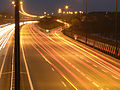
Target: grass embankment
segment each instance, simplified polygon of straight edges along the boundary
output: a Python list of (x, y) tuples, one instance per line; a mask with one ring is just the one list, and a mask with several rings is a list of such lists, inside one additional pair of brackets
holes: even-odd
[[(88, 36), (86, 37), (90, 38), (104, 42), (108, 42), (108, 40), (103, 39), (99, 37), (93, 35), (98, 35), (102, 37), (105, 37), (113, 39), (113, 38), (115, 39), (116, 36), (118, 36), (117, 37), (120, 41), (120, 24), (119, 26), (120, 20), (120, 12), (118, 15), (118, 30), (116, 31), (115, 29), (115, 13), (113, 13), (107, 12), (109, 13), (103, 12), (94, 12), (90, 13), (86, 15), (79, 15), (79, 14), (75, 16), (69, 16), (69, 18), (66, 17), (68, 16), (64, 16), (60, 19), (67, 20), (67, 22), (72, 24), (72, 26), (68, 29), (63, 31), (63, 33), (67, 34), (72, 35), (76, 34), (86, 36), (86, 32)], [(115, 32), (118, 32), (116, 33), (118, 34), (115, 36)], [(113, 43), (112, 41), (111, 43)]]
[(40, 19), (38, 25), (42, 28), (46, 30), (46, 29), (50, 30), (58, 27), (63, 26), (63, 24), (56, 21), (56, 18), (52, 17), (50, 18), (46, 18)]

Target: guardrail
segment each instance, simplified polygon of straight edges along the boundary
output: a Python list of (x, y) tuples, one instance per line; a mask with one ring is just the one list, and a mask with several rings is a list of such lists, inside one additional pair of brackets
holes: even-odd
[[(92, 39), (88, 37), (87, 36), (87, 41), (86, 43), (86, 38), (85, 33), (83, 36), (82, 34), (77, 36), (77, 40), (74, 36), (75, 36), (75, 34), (67, 33), (66, 34), (63, 30), (63, 34), (64, 34), (76, 40), (88, 45), (97, 49), (103, 52), (115, 57), (119, 59), (120, 59), (120, 46), (119, 44), (116, 50), (116, 45), (112, 44), (109, 44), (104, 42), (98, 41), (94, 39)], [(116, 55), (116, 51), (117, 49), (117, 53)]]

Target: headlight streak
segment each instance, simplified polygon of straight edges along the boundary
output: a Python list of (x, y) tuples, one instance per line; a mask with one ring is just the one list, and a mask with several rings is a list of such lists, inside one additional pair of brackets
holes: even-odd
[[(41, 53), (43, 57), (46, 61), (47, 62), (57, 70), (62, 77), (63, 75), (63, 77), (66, 81), (70, 83), (75, 90), (78, 90), (76, 86), (73, 84), (71, 82), (68, 78), (67, 80), (67, 76), (66, 78), (63, 73), (53, 64), (40, 52), (35, 46), (31, 43), (33, 47), (37, 50), (40, 55)], [(22, 38), (21, 40), (23, 41)], [(22, 45), (22, 42), (21, 43)], [(22, 46), (23, 48), (23, 45)]]
[[(13, 28), (13, 25), (11, 26), (11, 25), (10, 26), (6, 26), (7, 27), (7, 29), (4, 29), (5, 31), (4, 32), (3, 31), (0, 32), (0, 35), (2, 35), (0, 36), (1, 39), (0, 39), (0, 50), (5, 47), (9, 39), (10, 39), (10, 36), (11, 36), (14, 30), (14, 29), (12, 29)], [(10, 27), (10, 29), (8, 27)], [(12, 29), (12, 30), (11, 29)]]
[(12, 23), (8, 23), (6, 24), (0, 25), (0, 28), (4, 27)]
[[(68, 79), (67, 78), (58, 68), (45, 57), (33, 44), (31, 45), (42, 55), (44, 59), (56, 69), (63, 77), (69, 84), (70, 82), (70, 86), (71, 85), (77, 90), (78, 90), (76, 86)], [(45, 51), (43, 52), (46, 52), (43, 48), (39, 47), (40, 48), (43, 50)], [(36, 45), (38, 46), (40, 45), (37, 45), (37, 42)], [(34, 36), (33, 35), (33, 37), (34, 37)], [(54, 57), (53, 56), (53, 58), (54, 58)]]
[[(81, 48), (76, 45), (74, 45), (74, 44), (70, 42), (65, 40), (65, 39), (61, 37), (56, 33), (55, 33), (57, 37), (61, 38), (62, 41), (67, 41), (63, 43), (65, 43), (77, 51), (80, 52), (79, 49), (81, 49), (83, 51), (85, 51), (85, 50)], [(90, 59), (90, 63), (91, 61), (91, 60), (96, 63), (98, 64), (96, 65), (100, 65), (104, 67), (105, 69), (107, 65), (103, 66), (100, 62), (99, 64), (99, 59), (96, 61), (92, 58), (87, 55), (86, 56), (83, 52), (83, 56), (84, 55)], [(108, 69), (108, 68), (106, 69), (110, 71), (112, 71)], [(119, 73), (116, 75), (119, 76)], [(77, 48), (72, 47), (75, 46)], [(95, 56), (93, 55), (89, 54), (92, 56)], [(118, 68), (116, 66), (117, 69), (118, 71)], [(118, 87), (120, 86), (115, 85)], [(111, 65), (114, 67), (115, 67), (115, 66)], [(115, 73), (114, 71), (113, 73)], [(88, 51), (86, 51), (86, 52), (87, 52)], [(101, 59), (100, 58), (100, 60), (101, 60)], [(103, 61), (103, 60), (102, 59), (102, 61)], [(104, 60), (104, 62), (105, 62), (105, 61)], [(120, 70), (119, 70), (119, 71), (120, 71)]]
[(32, 46), (39, 52), (40, 56), (41, 54), (42, 56), (46, 61), (47, 62), (56, 69), (63, 78), (76, 90), (80, 90), (66, 77), (62, 72), (63, 71), (61, 71), (52, 63), (39, 51), (33, 44)]
[[(118, 69), (116, 71), (114, 70), (115, 68), (114, 66), (112, 66), (113, 68), (113, 69), (109, 68), (111, 67), (111, 64), (110, 64), (107, 62), (104, 63), (103, 60), (101, 61), (96, 62), (95, 65), (99, 65), (102, 66), (99, 68), (103, 69), (101, 68), (102, 67), (106, 68), (107, 68), (107, 71), (108, 69), (110, 73), (111, 71), (110, 75), (111, 73), (116, 75), (118, 75), (116, 76), (120, 78), (120, 72), (119, 74), (120, 71), (117, 67), (116, 69)], [(92, 57), (92, 60), (96, 59), (95, 60), (97, 59), (95, 58), (93, 59)], [(92, 62), (91, 62), (93, 65), (95, 64)], [(107, 65), (104, 64), (108, 63), (107, 64)], [(84, 54), (83, 53), (83, 55), (84, 55)], [(99, 67), (100, 66), (98, 66), (98, 67)], [(109, 66), (110, 67), (108, 67), (108, 66)], [(117, 73), (117, 71), (118, 71), (118, 72)]]
[[(15, 24), (13, 24), (7, 23), (9, 24), (0, 25), (2, 28), (0, 28), (0, 50), (6, 46), (8, 41), (13, 33), (15, 29)], [(20, 26), (24, 24), (31, 23), (37, 23), (39, 21), (25, 21), (27, 22), (22, 23), (24, 22), (20, 22)], [(4, 27), (3, 28), (3, 26), (4, 26)]]
[[(97, 63), (98, 60), (98, 63), (100, 63), (99, 65), (101, 65), (101, 63), (99, 62), (99, 59), (97, 58), (98, 59), (95, 63)], [(119, 71), (119, 69), (118, 68), (112, 65), (112, 67), (116, 68)], [(71, 43), (65, 42), (66, 44), (69, 44), (70, 47)], [(90, 57), (90, 58), (89, 57), (86, 58), (92, 59), (93, 61), (96, 61)], [(107, 63), (109, 64), (108, 66), (110, 65), (110, 63), (106, 62)], [(75, 48), (72, 48), (76, 50)], [(116, 85), (117, 87), (120, 87)], [(72, 44), (73, 47), (74, 45)], [(61, 39), (63, 41), (63, 39)], [(80, 46), (79, 49), (80, 49)], [(90, 60), (91, 63), (91, 60)], [(111, 70), (108, 70), (111, 71)], [(92, 83), (95, 84), (95, 83)], [(118, 74), (119, 75), (119, 73)], [(58, 37), (58, 36), (57, 36)], [(84, 51), (84, 50), (83, 50)], [(102, 60), (103, 61), (103, 60)], [(104, 61), (105, 62), (105, 61)], [(98, 65), (98, 64), (97, 64)], [(105, 68), (105, 67), (104, 67)], [(111, 82), (112, 82), (112, 81)], [(97, 85), (98, 86), (98, 85)]]
[[(45, 48), (44, 46), (42, 46), (44, 49), (43, 49), (39, 45), (37, 45), (37, 43), (36, 44), (38, 47), (45, 51), (44, 52), (46, 52), (46, 53), (49, 52), (49, 54), (48, 55), (50, 55), (53, 59), (57, 60), (57, 62), (61, 64), (61, 66), (63, 66), (66, 69), (66, 67), (59, 60), (56, 59), (55, 56), (51, 52), (49, 52), (49, 50), (47, 50), (47, 48)], [(79, 72), (83, 77), (86, 77), (85, 74), (78, 69), (73, 65), (72, 64), (69, 64), (69, 62), (67, 60), (65, 62), (68, 63), (71, 67), (73, 67), (75, 70), (79, 70)], [(77, 77), (75, 75), (73, 75), (73, 73), (72, 74), (74, 78), (76, 78), (76, 80), (78, 80), (78, 82), (82, 83), (82, 84), (85, 84)], [(33, 37), (36, 37), (36, 41), (39, 42), (38, 40), (40, 40), (40, 42), (44, 42), (39, 39), (37, 36), (33, 36)], [(55, 52), (52, 48), (54, 48), (53, 46), (51, 49), (48, 44), (48, 46), (50, 48), (50, 50), (54, 51)], [(64, 58), (59, 55), (61, 57), (61, 61)], [(88, 87), (90, 89), (90, 87), (86, 86), (85, 87)], [(88, 77), (87, 78), (89, 81), (90, 79), (88, 79)], [(42, 36), (42, 37), (45, 37), (45, 36)], [(57, 52), (56, 55), (58, 55)], [(47, 50), (47, 52), (45, 50)], [(71, 74), (71, 73), (68, 71)], [(44, 50), (44, 49), (46, 49)], [(33, 32), (34, 33), (34, 32)], [(94, 82), (95, 83), (95, 82)]]
[[(34, 89), (30, 75), (29, 70), (27, 63), (27, 62), (24, 51), (22, 42), (21, 43), (22, 51), (24, 63), (25, 63), (25, 66), (28, 78), (31, 90), (35, 90)], [(22, 40), (22, 37), (20, 37), (21, 39)]]
[[(87, 79), (90, 80), (91, 82), (92, 82), (92, 84), (96, 85), (98, 87), (98, 86), (100, 87), (98, 84), (96, 84), (96, 82), (93, 81), (91, 81), (91, 79), (86, 76), (85, 74), (82, 73), (80, 73), (80, 70), (76, 68), (75, 67), (74, 65), (70, 64), (74, 68), (82, 75)], [(102, 77), (105, 77), (106, 80), (106, 78), (109, 79), (109, 81), (111, 81), (112, 82), (111, 79), (107, 78), (105, 75), (102, 74), (103, 74), (96, 70), (97, 69), (91, 68), (90, 66), (89, 69), (91, 69), (93, 71), (99, 74), (98, 75), (102, 76)], [(87, 67), (89, 66), (87, 64), (85, 65), (84, 63), (81, 63)], [(36, 39), (41, 40), (39, 38)], [(45, 37), (45, 36), (42, 36), (42, 37)], [(45, 49), (46, 51), (47, 49)], [(49, 52), (49, 50), (47, 52)], [(113, 82), (115, 82), (113, 81)], [(35, 29), (34, 29), (35, 30)], [(37, 31), (36, 32), (37, 32)], [(38, 41), (39, 42), (39, 41)], [(42, 42), (42, 41), (41, 41)], [(53, 48), (54, 48), (54, 47)], [(51, 48), (52, 49), (52, 48)], [(53, 50), (52, 50), (53, 51)], [(57, 53), (56, 53), (57, 54)], [(78, 70), (79, 70), (79, 71)], [(116, 86), (117, 86), (117, 85)]]
[[(86, 56), (89, 58), (91, 58), (92, 60), (93, 61), (96, 62), (99, 65), (110, 71), (111, 72), (115, 74), (120, 78), (120, 73), (119, 72), (120, 72), (120, 69), (105, 61), (103, 59), (100, 58), (97, 58), (97, 59), (100, 59), (98, 61), (95, 61), (96, 59), (95, 60), (92, 57), (88, 57), (87, 55)], [(68, 41), (67, 41), (63, 38), (57, 35), (57, 33), (55, 33), (58, 37), (65, 41), (66, 44), (70, 46), (71, 43), (71, 47), (74, 48), (76, 51), (81, 52), (78, 50), (78, 48), (85, 52), (88, 54), (94, 57), (94, 58), (96, 58), (96, 56), (87, 51), (85, 49), (82, 49), (81, 47), (78, 47), (78, 46)], [(72, 46), (75, 46), (76, 48), (73, 47)], [(105, 65), (106, 63), (107, 65)], [(114, 69), (111, 68), (114, 68)], [(70, 43), (68, 44), (68, 43)], [(108, 66), (110, 66), (108, 67)], [(114, 69), (116, 69), (114, 70)], [(115, 71), (116, 70), (116, 71)], [(118, 72), (117, 72), (118, 71)]]

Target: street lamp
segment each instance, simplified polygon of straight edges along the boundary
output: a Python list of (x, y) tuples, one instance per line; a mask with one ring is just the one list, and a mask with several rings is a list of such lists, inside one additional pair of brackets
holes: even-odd
[(73, 13), (78, 14), (78, 12), (76, 11)]
[(69, 7), (67, 4), (65, 7), (66, 11)]
[(58, 10), (59, 15), (61, 12), (62, 14), (62, 9), (60, 7)]
[(20, 1), (20, 5), (24, 4), (22, 3), (24, 2)]
[(15, 3), (16, 2), (12, 1), (12, 4), (15, 5)]

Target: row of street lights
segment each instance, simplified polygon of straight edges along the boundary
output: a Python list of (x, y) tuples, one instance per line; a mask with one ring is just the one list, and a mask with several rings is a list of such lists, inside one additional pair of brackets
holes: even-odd
[(76, 11), (72, 12), (73, 11), (68, 11), (69, 7), (67, 4), (65, 7), (65, 11), (61, 11), (63, 10), (60, 8), (58, 10), (58, 14), (79, 14), (77, 13), (83, 14), (83, 11), (78, 11), (80, 12)]

